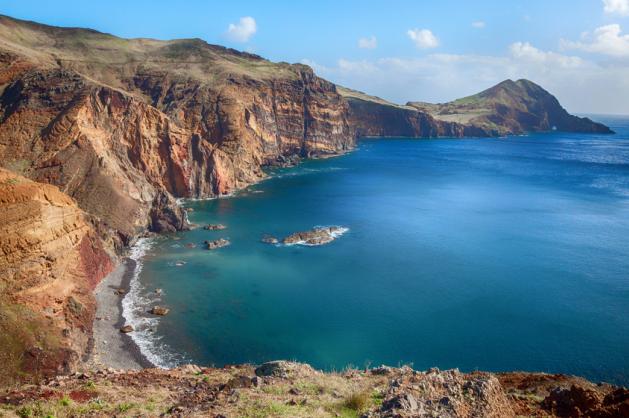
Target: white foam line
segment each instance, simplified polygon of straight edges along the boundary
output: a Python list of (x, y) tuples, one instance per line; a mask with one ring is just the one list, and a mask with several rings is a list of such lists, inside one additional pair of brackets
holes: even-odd
[(143, 267), (143, 258), (152, 247), (155, 242), (150, 238), (140, 238), (130, 250), (129, 258), (135, 261), (135, 265), (129, 291), (125, 296), (122, 302), (122, 315), (126, 323), (133, 326), (134, 332), (129, 334), (145, 358), (157, 367), (166, 368), (174, 367), (183, 360), (171, 351), (152, 330), (159, 322), (158, 318), (153, 318), (146, 316), (145, 311), (161, 299), (156, 292), (153, 298), (141, 295), (145, 289), (140, 282), (139, 278)]

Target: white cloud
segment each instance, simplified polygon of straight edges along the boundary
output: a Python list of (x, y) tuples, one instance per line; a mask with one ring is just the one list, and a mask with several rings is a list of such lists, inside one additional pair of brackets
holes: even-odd
[(629, 16), (629, 0), (603, 0), (604, 6), (604, 12), (611, 14), (619, 14), (623, 16)]
[(226, 35), (231, 40), (237, 42), (246, 42), (256, 33), (257, 29), (257, 25), (255, 19), (252, 17), (246, 16), (248, 17), (241, 17), (236, 25), (233, 23), (229, 24)]
[(564, 55), (552, 52), (542, 51), (527, 42), (515, 42), (508, 48), (513, 58), (525, 61), (555, 65), (564, 68), (577, 68), (583, 65), (584, 61), (580, 57)]
[(486, 27), (486, 23), (483, 21), (476, 21), (472, 22), (472, 27), (479, 29), (482, 29)]
[(629, 114), (629, 103), (626, 99), (629, 95), (629, 65), (619, 62), (602, 65), (577, 57), (540, 49), (526, 42), (518, 42), (511, 45), (504, 55), (497, 56), (487, 55), (442, 54), (436, 53), (412, 59), (393, 57), (371, 60), (354, 61), (343, 59), (328, 67), (312, 62), (305, 62), (313, 67), (318, 74), (336, 83), (382, 97), (397, 103), (412, 101), (444, 102), (476, 93), (508, 78), (512, 79), (527, 78), (539, 84), (554, 94), (572, 112), (617, 113)]
[(372, 37), (364, 38), (360, 38), (358, 41), (358, 47), (364, 49), (375, 49), (377, 46), (377, 40), (375, 36), (370, 36)]
[(564, 40), (560, 41), (563, 49), (576, 49), (594, 53), (602, 54), (617, 57), (629, 57), (629, 35), (621, 35), (622, 30), (619, 24), (610, 24), (596, 29), (593, 34), (586, 33), (582, 34), (582, 40), (577, 42)]
[(417, 48), (424, 49), (436, 48), (439, 44), (439, 40), (430, 30), (426, 29), (412, 29), (407, 31), (408, 36), (415, 44)]

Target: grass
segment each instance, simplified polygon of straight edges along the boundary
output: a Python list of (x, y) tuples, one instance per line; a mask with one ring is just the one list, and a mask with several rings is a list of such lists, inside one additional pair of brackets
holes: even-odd
[(124, 413), (136, 407), (137, 405), (134, 403), (126, 402), (122, 402), (124, 403), (121, 403), (116, 406), (116, 410), (121, 413)]
[(372, 396), (370, 392), (366, 391), (361, 391), (359, 392), (355, 392), (349, 395), (345, 400), (343, 405), (345, 408), (359, 412), (362, 412), (369, 408), (372, 404)]

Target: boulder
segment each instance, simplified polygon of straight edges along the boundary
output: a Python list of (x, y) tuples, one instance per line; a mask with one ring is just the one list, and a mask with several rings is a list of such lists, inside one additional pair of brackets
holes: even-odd
[(266, 235), (261, 238), (261, 242), (269, 244), (278, 244), (279, 242), (279, 240), (275, 237), (270, 235)]
[(126, 325), (122, 327), (121, 326), (120, 331), (122, 333), (129, 333), (134, 331), (134, 329), (132, 325)]
[(150, 314), (159, 316), (163, 316), (168, 314), (169, 313), (169, 309), (164, 307), (158, 306), (154, 306), (149, 312)]
[(225, 225), (221, 224), (209, 224), (203, 227), (205, 228), (202, 229), (209, 230), (223, 230), (227, 228)]
[(281, 361), (272, 361), (264, 363), (255, 369), (255, 374), (260, 377), (272, 377), (289, 378), (310, 376), (317, 373), (311, 366), (307, 364), (287, 361), (279, 360)]
[(226, 239), (220, 238), (221, 239), (210, 241), (206, 241), (204, 242), (207, 247), (208, 250), (212, 250), (224, 247), (230, 245), (230, 241)]

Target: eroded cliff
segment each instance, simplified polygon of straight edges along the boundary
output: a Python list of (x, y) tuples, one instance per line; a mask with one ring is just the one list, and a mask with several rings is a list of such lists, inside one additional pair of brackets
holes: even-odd
[(75, 368), (89, 348), (95, 306), (92, 289), (112, 269), (112, 261), (85, 215), (73, 200), (53, 186), (34, 182), (0, 168), (0, 348), (0, 381), (7, 382), (19, 377), (20, 373), (27, 373), (32, 377), (67, 372)]
[(263, 167), (301, 158), (337, 154), (354, 146), (354, 135), (346, 119), (347, 105), (332, 84), (315, 76), (310, 68), (302, 65), (275, 64), (256, 56), (206, 44), (200, 40), (159, 41), (139, 39), (126, 40), (88, 30), (56, 28), (0, 17), (0, 164), (34, 179), (57, 185), (76, 200), (82, 209), (95, 216), (118, 235), (121, 246), (142, 230), (181, 229), (184, 225), (182, 211), (175, 206), (173, 197), (209, 197), (232, 192), (264, 178)]
[(436, 104), (420, 102), (410, 102), (405, 105), (398, 105), (364, 93), (344, 88), (338, 89), (349, 103), (349, 120), (359, 136), (443, 137), (487, 137), (523, 134), (529, 132), (562, 131), (569, 132), (613, 134), (607, 126), (588, 119), (571, 115), (564, 109), (556, 98), (540, 86), (528, 80), (507, 80), (478, 94), (443, 104)]

